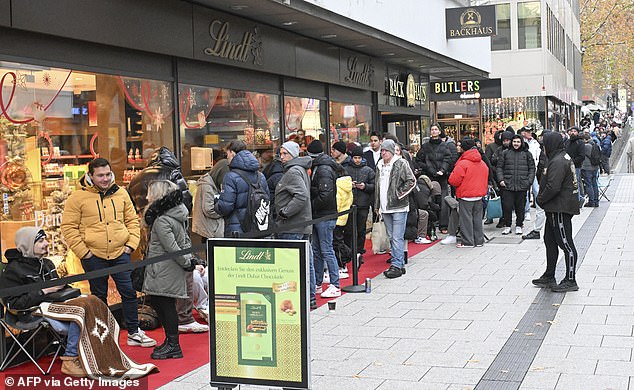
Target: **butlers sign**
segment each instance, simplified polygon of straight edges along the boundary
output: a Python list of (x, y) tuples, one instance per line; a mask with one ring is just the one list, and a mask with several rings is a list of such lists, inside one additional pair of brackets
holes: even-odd
[(495, 5), (472, 7), (456, 8), (450, 8), (446, 9), (446, 38), (450, 39), (480, 37), (492, 36), (497, 34), (497, 30)]

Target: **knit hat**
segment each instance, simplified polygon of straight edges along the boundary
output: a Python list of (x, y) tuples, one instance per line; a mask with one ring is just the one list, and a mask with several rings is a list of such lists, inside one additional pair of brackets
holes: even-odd
[(287, 141), (281, 145), (281, 148), (285, 149), (293, 158), (295, 158), (299, 156), (300, 149), (299, 148), (299, 144), (293, 141)]
[(307, 151), (309, 155), (314, 157), (315, 156), (320, 154), (323, 153), (323, 146), (320, 140), (314, 139), (307, 147)]
[(347, 153), (346, 152), (346, 144), (342, 141), (337, 141), (332, 145), (332, 149), (336, 150), (343, 154)]
[(394, 155), (395, 153), (395, 142), (389, 139), (387, 139), (383, 141), (381, 145), (381, 150), (386, 150)]
[(21, 227), (15, 234), (14, 240), (16, 244), (18, 251), (25, 257), (30, 258), (34, 258), (39, 257), (34, 254), (34, 243), (43, 237), (46, 237), (46, 235), (42, 229), (35, 227)]
[(502, 133), (501, 139), (504, 140), (511, 140), (515, 134), (516, 133), (506, 130)]
[(352, 149), (351, 154), (350, 152), (351, 157), (359, 156), (363, 156), (363, 150), (360, 146), (356, 146), (356, 147)]
[(461, 148), (465, 151), (469, 150), (475, 147), (475, 142), (472, 138), (466, 137), (462, 139), (461, 144)]

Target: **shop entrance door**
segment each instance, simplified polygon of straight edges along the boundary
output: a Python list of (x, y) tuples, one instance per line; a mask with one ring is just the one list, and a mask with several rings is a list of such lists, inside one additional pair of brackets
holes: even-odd
[[(383, 113), (381, 116), (382, 128), (382, 132), (396, 135), (399, 141), (411, 147), (416, 151), (421, 141), (421, 117), (412, 115), (402, 115), (390, 113)], [(425, 126), (425, 118), (423, 118), (423, 126)]]

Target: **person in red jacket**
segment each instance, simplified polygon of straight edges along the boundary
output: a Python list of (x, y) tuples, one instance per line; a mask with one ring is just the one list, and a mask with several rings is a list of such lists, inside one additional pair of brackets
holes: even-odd
[(456, 245), (460, 248), (467, 247), (482, 246), (484, 242), (483, 225), (482, 221), (483, 213), (483, 205), (482, 198), (487, 194), (489, 169), (483, 160), (479, 151), (476, 147), (473, 139), (466, 137), (460, 142), (459, 149), (462, 153), (455, 166), (450, 176), (448, 181), (450, 185), (456, 188), (456, 193), (459, 203), (459, 216), (461, 236), (461, 242)]

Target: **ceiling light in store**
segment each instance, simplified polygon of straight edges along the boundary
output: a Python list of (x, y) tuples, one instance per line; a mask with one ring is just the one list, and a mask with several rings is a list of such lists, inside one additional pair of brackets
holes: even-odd
[(245, 123), (249, 121), (246, 120), (229, 120), (229, 123)]
[(286, 26), (291, 26), (297, 24), (297, 21), (286, 21), (281, 23), (283, 24), (281, 25)]
[(368, 46), (365, 44), (359, 44), (354, 46), (357, 48), (363, 48)]
[(389, 53), (386, 53), (385, 56), (393, 56), (396, 54), (392, 52)]
[(408, 59), (404, 61), (408, 63), (412, 63), (415, 61), (412, 59)]
[(239, 11), (243, 10), (249, 7), (246, 5), (234, 5), (230, 7), (232, 10)]
[(320, 36), (322, 37), (320, 38), (325, 39), (332, 39), (337, 37), (337, 35), (335, 34), (325, 34)]

